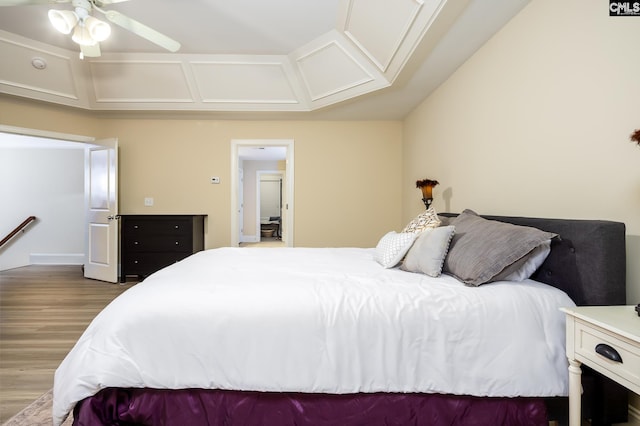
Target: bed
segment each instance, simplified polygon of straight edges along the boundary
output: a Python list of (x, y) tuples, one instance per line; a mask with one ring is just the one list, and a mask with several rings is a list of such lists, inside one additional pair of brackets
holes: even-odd
[[(375, 248), (308, 248), (256, 249), (226, 248), (206, 250), (155, 273), (117, 298), (95, 318), (55, 373), (53, 416), (57, 426), (73, 411), (75, 424), (337, 425), (410, 425), (499, 424), (546, 425), (550, 419), (562, 420), (568, 385), (567, 363), (564, 353), (564, 316), (558, 309), (564, 306), (625, 304), (625, 227), (621, 222), (481, 216), (466, 210), (459, 215), (419, 215), (401, 233), (389, 232)], [(627, 415), (625, 394), (619, 389), (605, 389), (611, 404), (583, 404), (607, 423)], [(518, 239), (511, 235), (503, 242), (503, 224), (518, 234), (526, 229), (528, 245), (549, 247), (532, 264), (530, 247), (503, 247)], [(483, 259), (500, 254), (511, 269), (491, 264), (501, 271), (486, 279), (486, 264), (478, 275), (476, 258)], [(585, 380), (585, 397), (601, 402), (603, 389), (609, 383)], [(527, 277), (517, 276), (528, 268)], [(416, 223), (426, 228), (411, 229)]]

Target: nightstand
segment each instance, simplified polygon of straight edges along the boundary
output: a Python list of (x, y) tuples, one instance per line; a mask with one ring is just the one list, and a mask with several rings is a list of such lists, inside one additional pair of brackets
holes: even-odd
[(570, 426), (580, 426), (581, 420), (581, 365), (584, 364), (636, 393), (640, 393), (640, 318), (632, 306), (582, 306), (562, 309), (567, 315), (566, 320), (566, 352), (569, 363), (569, 408)]

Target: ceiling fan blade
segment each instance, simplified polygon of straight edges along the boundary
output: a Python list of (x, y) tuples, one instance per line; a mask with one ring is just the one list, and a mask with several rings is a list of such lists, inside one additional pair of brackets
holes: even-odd
[(80, 45), (81, 51), (83, 57), (100, 57), (101, 53), (100, 48), (98, 43), (94, 44), (96, 45)]
[(28, 5), (51, 4), (55, 4), (70, 3), (72, 0), (0, 0), (0, 7), (5, 6), (15, 6)]
[(115, 24), (132, 32), (172, 52), (178, 51), (181, 47), (180, 43), (139, 22), (132, 19), (114, 10), (103, 11), (107, 19)]
[(125, 2), (130, 0), (95, 0), (94, 3), (96, 6), (100, 7), (111, 4)]

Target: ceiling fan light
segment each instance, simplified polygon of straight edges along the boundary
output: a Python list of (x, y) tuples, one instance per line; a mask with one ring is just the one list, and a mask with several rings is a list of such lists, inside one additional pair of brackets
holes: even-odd
[(107, 39), (110, 35), (111, 31), (111, 27), (106, 23), (92, 16), (88, 16), (84, 21), (85, 26), (89, 33), (92, 39), (98, 42), (101, 42)]
[(88, 28), (83, 25), (78, 25), (75, 29), (72, 38), (72, 40), (80, 45), (87, 46), (92, 46), (98, 43), (92, 38), (90, 34)]
[(50, 21), (56, 30), (64, 34), (69, 34), (78, 22), (78, 17), (75, 12), (67, 10), (60, 10), (52, 9), (48, 11), (48, 16)]

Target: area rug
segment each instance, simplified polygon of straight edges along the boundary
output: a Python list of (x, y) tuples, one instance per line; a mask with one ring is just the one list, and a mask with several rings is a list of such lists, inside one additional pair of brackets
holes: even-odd
[[(2, 425), (3, 426), (52, 426), (52, 390), (49, 390)], [(71, 426), (73, 419), (71, 414), (62, 425), (65, 426)]]

